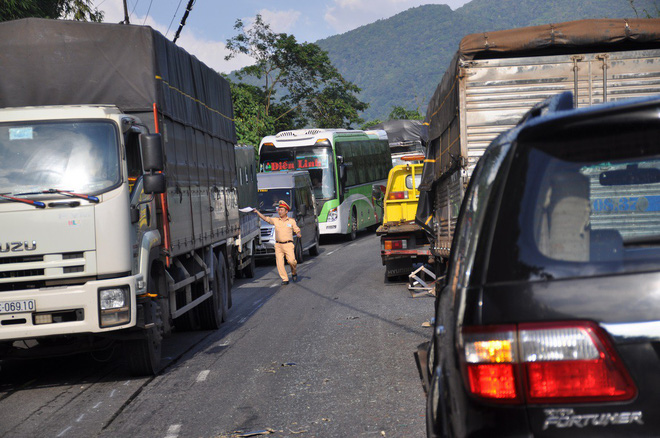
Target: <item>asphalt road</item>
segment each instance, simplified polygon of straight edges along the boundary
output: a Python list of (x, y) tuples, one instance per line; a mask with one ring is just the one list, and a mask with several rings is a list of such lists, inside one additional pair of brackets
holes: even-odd
[(226, 437), (249, 436), (295, 437), (424, 437), (424, 398), (413, 356), (416, 346), (429, 338), (431, 329), (422, 325), (433, 316), (433, 297), (411, 298), (404, 283), (385, 283), (379, 256), (379, 240), (371, 233), (361, 235), (353, 242), (334, 241), (324, 244), (318, 257), (307, 256), (299, 271), (299, 281), (282, 287), (273, 262), (259, 263), (256, 278), (236, 280), (233, 292), (234, 302), (229, 319), (220, 330), (179, 333), (166, 340), (164, 351), (168, 365), (154, 378), (130, 378), (120, 354), (102, 354), (4, 364), (0, 373), (0, 436), (13, 437)]

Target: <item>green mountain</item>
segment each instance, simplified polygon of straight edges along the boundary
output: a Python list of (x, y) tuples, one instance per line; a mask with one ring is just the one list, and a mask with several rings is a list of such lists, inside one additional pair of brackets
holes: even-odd
[(646, 18), (646, 10), (657, 16), (656, 0), (633, 0), (634, 10), (630, 0), (474, 0), (453, 11), (446, 5), (426, 5), (410, 9), (387, 19), (380, 20), (345, 33), (317, 41), (318, 45), (328, 52), (333, 63), (345, 78), (357, 84), (362, 90), (361, 99), (371, 105), (362, 116), (365, 120), (386, 119), (393, 106), (402, 106), (408, 109), (418, 109), (424, 115), (427, 104), (446, 69), (463, 36), (473, 33), (591, 18)]

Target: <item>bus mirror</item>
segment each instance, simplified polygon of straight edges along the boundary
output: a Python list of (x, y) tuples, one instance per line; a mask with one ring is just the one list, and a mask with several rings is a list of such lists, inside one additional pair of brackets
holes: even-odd
[(342, 165), (344, 162), (343, 156), (339, 155), (338, 154), (337, 159), (338, 164)]
[(339, 173), (340, 179), (342, 186), (345, 186), (347, 179), (346, 165), (345, 164), (341, 164), (339, 167)]

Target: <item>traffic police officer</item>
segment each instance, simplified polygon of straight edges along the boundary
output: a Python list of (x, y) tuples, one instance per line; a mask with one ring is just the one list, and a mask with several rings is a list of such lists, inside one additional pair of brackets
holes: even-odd
[(291, 208), (286, 202), (281, 200), (278, 204), (277, 212), (279, 217), (275, 218), (265, 216), (255, 209), (254, 212), (263, 220), (268, 223), (273, 225), (275, 229), (275, 248), (276, 264), (278, 272), (282, 280), (282, 284), (285, 285), (289, 283), (288, 275), (284, 263), (285, 257), (291, 268), (292, 279), (295, 283), (297, 279), (297, 262), (295, 256), (295, 249), (293, 241), (293, 233), (295, 232), (297, 237), (300, 238), (301, 234), (300, 230), (293, 218), (288, 217), (288, 212)]

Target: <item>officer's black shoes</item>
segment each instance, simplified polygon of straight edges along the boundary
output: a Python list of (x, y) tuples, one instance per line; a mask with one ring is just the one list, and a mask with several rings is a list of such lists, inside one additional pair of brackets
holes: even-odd
[(299, 279), (298, 278), (297, 274), (293, 274), (292, 277), (292, 281), (295, 282)]
[(281, 285), (288, 285), (289, 283), (289, 281), (282, 281)]

